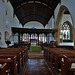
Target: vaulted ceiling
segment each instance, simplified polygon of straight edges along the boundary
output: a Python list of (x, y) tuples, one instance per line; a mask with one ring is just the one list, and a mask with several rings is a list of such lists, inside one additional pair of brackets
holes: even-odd
[(59, 2), (61, 1), (59, 0), (10, 0), (11, 3), (14, 9), (14, 12), (17, 16), (21, 24), (23, 25), (28, 22), (31, 21), (37, 21), (41, 23), (45, 26), (48, 22), (50, 18), (51, 18), (54, 13), (54, 10)]

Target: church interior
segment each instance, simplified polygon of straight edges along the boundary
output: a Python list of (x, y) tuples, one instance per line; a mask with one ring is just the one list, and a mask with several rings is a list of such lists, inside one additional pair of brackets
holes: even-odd
[(75, 28), (75, 7), (74, 9), (75, 4), (75, 0), (0, 0), (0, 75), (75, 75), (75, 34), (74, 36)]

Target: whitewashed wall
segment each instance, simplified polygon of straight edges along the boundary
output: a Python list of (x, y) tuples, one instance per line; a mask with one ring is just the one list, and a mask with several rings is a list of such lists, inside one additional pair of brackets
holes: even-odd
[(53, 15), (48, 22), (48, 24), (46, 24), (45, 29), (54, 29), (54, 20)]
[(54, 11), (54, 16), (55, 24), (56, 26), (56, 22), (58, 14), (60, 8), (60, 4), (59, 3)]
[[(54, 17), (52, 16), (48, 22), (47, 29), (54, 29), (55, 28), (54, 25)], [(47, 37), (49, 38), (49, 41), (47, 41), (47, 42), (51, 43), (49, 42), (55, 40), (54, 39), (52, 36), (51, 32), (49, 35), (51, 37)]]
[(72, 19), (70, 14), (63, 14), (62, 21), (61, 19), (61, 24), (62, 24), (67, 21), (68, 21), (72, 24), (70, 25), (74, 25), (72, 23)]
[[(10, 2), (8, 1), (7, 3), (7, 0), (3, 0), (5, 1), (3, 3), (2, 0), (0, 0), (0, 28), (1, 36), (0, 43), (1, 45), (0, 46), (3, 47), (7, 47), (7, 46), (5, 42), (5, 32), (7, 31), (9, 34), (9, 39), (12, 34), (11, 27), (14, 27), (12, 26), (17, 27), (22, 27), (21, 23), (20, 25), (19, 22), (16, 16), (14, 18), (13, 13), (14, 15), (13, 11), (14, 11), (12, 6)], [(11, 38), (10, 41), (12, 40)]]
[(75, 29), (75, 0), (61, 0), (61, 5), (63, 5), (67, 7), (71, 15), (74, 27)]

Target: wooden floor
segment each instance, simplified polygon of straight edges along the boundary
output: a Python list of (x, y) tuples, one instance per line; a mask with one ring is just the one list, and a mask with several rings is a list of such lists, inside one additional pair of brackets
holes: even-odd
[(43, 59), (28, 59), (27, 62), (25, 70), (25, 75), (52, 75), (50, 69), (47, 64), (45, 60)]

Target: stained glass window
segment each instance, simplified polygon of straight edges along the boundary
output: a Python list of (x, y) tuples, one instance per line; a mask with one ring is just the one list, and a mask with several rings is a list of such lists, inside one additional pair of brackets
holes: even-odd
[(70, 26), (66, 23), (65, 22), (62, 26), (62, 27), (61, 31), (63, 36), (63, 40), (70, 40)]

